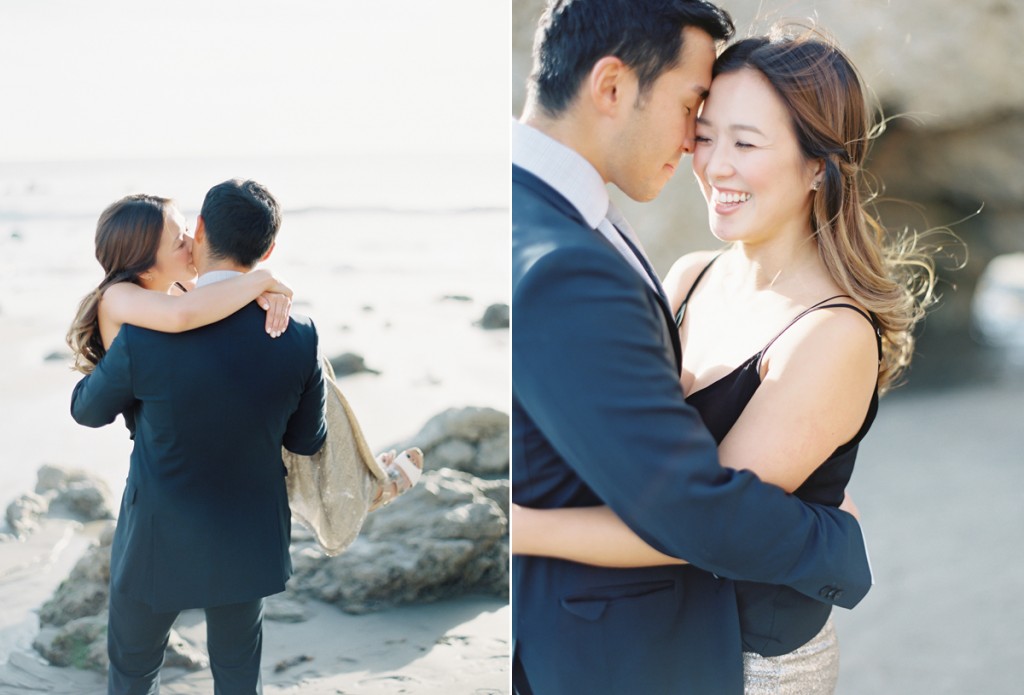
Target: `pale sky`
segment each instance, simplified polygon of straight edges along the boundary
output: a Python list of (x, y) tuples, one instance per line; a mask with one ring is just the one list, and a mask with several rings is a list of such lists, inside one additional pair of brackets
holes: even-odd
[(170, 3), (141, 0), (4, 0), (0, 5), (0, 161), (141, 157), (286, 154), (507, 152), (509, 33), (509, 5), (499, 0), (176, 0)]

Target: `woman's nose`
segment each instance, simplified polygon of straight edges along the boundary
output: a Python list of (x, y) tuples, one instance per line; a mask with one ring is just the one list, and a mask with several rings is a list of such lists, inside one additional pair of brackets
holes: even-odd
[(709, 180), (714, 180), (726, 178), (730, 176), (734, 173), (734, 169), (726, 151), (714, 144), (708, 147), (707, 158), (705, 163), (704, 172)]

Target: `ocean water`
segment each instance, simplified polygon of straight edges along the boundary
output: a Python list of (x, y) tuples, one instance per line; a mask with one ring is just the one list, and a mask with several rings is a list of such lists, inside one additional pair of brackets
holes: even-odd
[(216, 183), (234, 177), (255, 179), (267, 186), (288, 212), (318, 209), (341, 211), (463, 211), (500, 208), (508, 206), (507, 157), (497, 154), (412, 155), (408, 156), (358, 154), (350, 156), (270, 156), (127, 160), (0, 162), (0, 222), (6, 223), (69, 217), (96, 218), (104, 206), (126, 194), (143, 192), (174, 198), (184, 212), (197, 212), (207, 189)]

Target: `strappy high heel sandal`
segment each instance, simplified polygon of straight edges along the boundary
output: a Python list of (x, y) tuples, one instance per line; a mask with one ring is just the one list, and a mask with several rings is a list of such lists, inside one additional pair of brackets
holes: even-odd
[[(383, 453), (380, 458), (388, 474), (389, 482), (382, 485), (368, 510), (373, 511), (390, 503), (395, 499), (414, 487), (421, 477), (423, 466), (423, 454), (420, 449), (415, 447), (404, 451), (399, 456), (394, 456), (394, 452)], [(389, 462), (388, 457), (393, 457)]]

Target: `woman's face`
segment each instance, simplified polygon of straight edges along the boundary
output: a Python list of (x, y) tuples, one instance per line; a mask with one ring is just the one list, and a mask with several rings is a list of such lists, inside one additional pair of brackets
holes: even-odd
[(176, 282), (187, 283), (195, 280), (197, 273), (192, 256), (192, 237), (189, 235), (184, 217), (174, 206), (169, 206), (165, 215), (164, 228), (156, 256), (156, 264), (147, 272), (152, 278), (143, 280), (146, 287), (160, 291), (166, 291)]
[(802, 155), (785, 106), (765, 78), (757, 71), (746, 68), (716, 77), (697, 121), (693, 169), (708, 205), (711, 230), (718, 239), (755, 244), (776, 238), (783, 234), (806, 235), (810, 233), (811, 188), (818, 166), (818, 162), (808, 162)]

